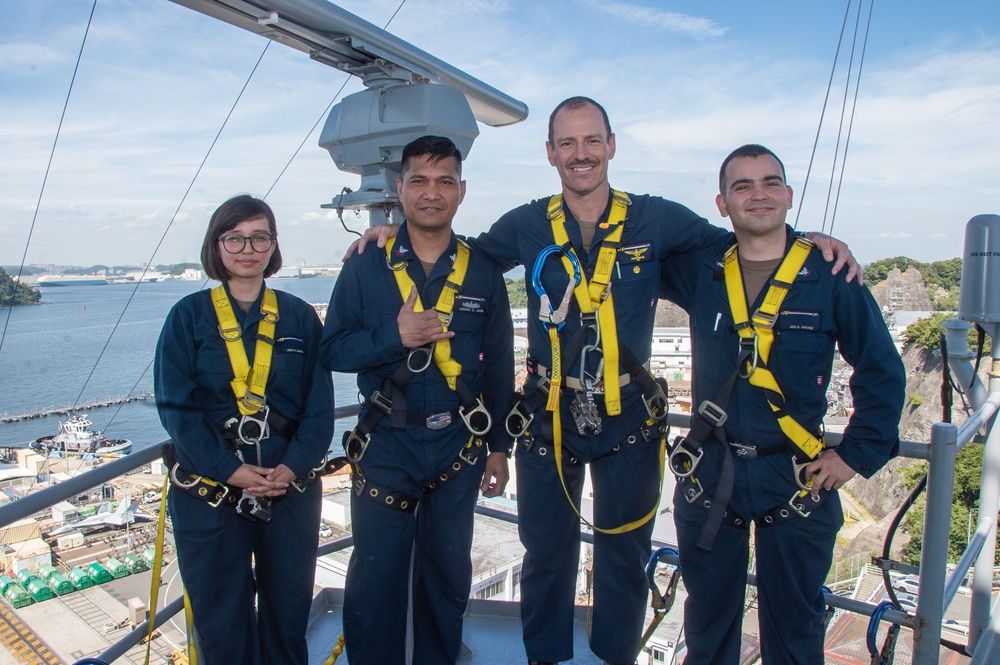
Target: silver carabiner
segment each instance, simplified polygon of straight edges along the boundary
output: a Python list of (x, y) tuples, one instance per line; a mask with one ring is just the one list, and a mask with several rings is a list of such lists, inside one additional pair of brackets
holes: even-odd
[[(742, 368), (739, 368), (739, 378), (746, 379), (750, 377), (757, 367), (758, 361), (758, 338), (755, 332), (753, 332), (753, 344), (751, 354), (751, 360), (748, 361), (750, 365), (749, 370), (744, 373)], [(742, 347), (745, 338), (740, 338), (740, 346)]]

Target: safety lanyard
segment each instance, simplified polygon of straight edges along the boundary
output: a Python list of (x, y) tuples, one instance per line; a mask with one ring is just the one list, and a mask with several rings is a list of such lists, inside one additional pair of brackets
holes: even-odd
[(262, 317), (257, 328), (253, 367), (251, 368), (242, 339), (242, 332), (224, 285), (220, 285), (211, 291), (212, 301), (218, 321), (220, 334), (225, 342), (234, 375), (231, 385), (241, 414), (247, 416), (265, 411), (266, 403), (265, 391), (273, 353), (275, 325), (279, 318), (277, 299), (273, 290), (266, 287), (260, 308)]
[(809, 460), (815, 459), (824, 448), (824, 443), (799, 424), (785, 409), (785, 398), (768, 366), (769, 356), (774, 339), (773, 329), (778, 317), (779, 310), (814, 243), (802, 237), (797, 237), (783, 260), (770, 284), (760, 307), (749, 317), (746, 297), (739, 265), (737, 245), (730, 248), (724, 258), (724, 274), (731, 313), (741, 345), (753, 346), (750, 356), (745, 362), (745, 370), (740, 373), (740, 378), (747, 378), (750, 384), (763, 390), (782, 431), (796, 448), (795, 457), (802, 463), (802, 454)]
[[(561, 261), (572, 281), (579, 275), (574, 294), (582, 316), (596, 318), (597, 329), (603, 355), (605, 408), (608, 415), (619, 415), (621, 411), (619, 367), (619, 349), (613, 300), (610, 285), (611, 277), (621, 243), (627, 209), (631, 202), (626, 193), (612, 189), (612, 207), (606, 224), (613, 228), (601, 243), (593, 273), (589, 279), (579, 271), (579, 261), (571, 244), (565, 226), (566, 217), (560, 193), (549, 198), (548, 213), (555, 243), (566, 248)], [(553, 327), (549, 327), (549, 333), (552, 349), (554, 395), (547, 407), (551, 412), (558, 401), (558, 387), (554, 382), (556, 366), (559, 358), (558, 337)], [(570, 253), (576, 258), (576, 267)]]
[[(443, 332), (447, 332), (452, 318), (456, 299), (461, 294), (468, 267), (470, 252), (469, 247), (462, 240), (458, 240), (456, 256), (452, 264), (452, 271), (442, 288), (434, 308), (442, 325)], [(457, 389), (457, 380), (462, 370), (462, 365), (451, 357), (451, 348), (449, 339), (442, 339), (434, 343), (433, 360), (446, 380), (449, 387), (453, 391)], [(394, 275), (399, 291), (404, 302), (408, 299), (411, 291), (416, 286), (406, 269), (406, 262), (392, 263), (392, 250), (395, 244), (395, 237), (390, 237), (385, 246), (387, 265)], [(424, 308), (418, 291), (414, 308), (414, 312), (423, 312)]]

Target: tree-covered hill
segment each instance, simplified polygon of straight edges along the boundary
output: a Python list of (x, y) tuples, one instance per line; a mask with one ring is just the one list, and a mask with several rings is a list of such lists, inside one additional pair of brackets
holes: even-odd
[(12, 278), (0, 267), (0, 306), (5, 307), (13, 305), (32, 304), (40, 301), (40, 292), (37, 290), (17, 282)]

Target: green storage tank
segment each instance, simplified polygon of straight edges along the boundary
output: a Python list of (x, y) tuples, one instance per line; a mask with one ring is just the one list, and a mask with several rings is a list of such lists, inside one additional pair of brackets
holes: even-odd
[(17, 584), (13, 578), (6, 574), (2, 574), (0, 577), (0, 594), (4, 594), (11, 585)]
[(24, 587), (31, 596), (37, 602), (41, 602), (55, 597), (52, 589), (36, 576), (32, 576)]
[(103, 584), (112, 581), (113, 577), (107, 569), (98, 562), (95, 562), (88, 565), (87, 572), (96, 584)]
[(16, 609), (26, 607), (34, 602), (30, 594), (23, 588), (19, 585), (11, 580), (11, 584), (6, 586), (2, 592), (3, 597)]
[(79, 567), (75, 567), (70, 570), (69, 577), (70, 580), (77, 589), (86, 589), (94, 586), (95, 582), (92, 576)]
[(134, 574), (150, 570), (144, 560), (133, 554), (126, 554), (124, 557), (124, 563), (131, 574)]
[(16, 580), (22, 587), (27, 588), (28, 581), (36, 576), (33, 572), (27, 569), (21, 569), (16, 574)]
[(113, 557), (109, 557), (105, 561), (104, 565), (114, 578), (118, 579), (129, 575), (129, 571), (123, 562), (118, 559)]
[[(153, 567), (155, 560), (155, 555), (156, 549), (153, 547), (149, 547), (144, 550), (142, 557), (146, 563), (149, 568)], [(161, 559), (161, 567), (165, 567), (167, 563), (165, 559)]]
[(42, 577), (43, 581), (58, 595), (62, 596), (76, 591), (76, 587), (64, 576), (53, 567), (49, 566), (53, 570), (45, 572), (48, 574)]

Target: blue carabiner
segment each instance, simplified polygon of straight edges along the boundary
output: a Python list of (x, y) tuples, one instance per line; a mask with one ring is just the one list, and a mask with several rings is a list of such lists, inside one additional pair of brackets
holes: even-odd
[[(674, 555), (679, 558), (679, 551), (670, 547), (661, 547), (653, 552), (646, 566), (646, 572), (647, 580), (650, 590), (656, 593), (659, 593), (654, 577), (657, 565), (662, 557), (668, 554)], [(679, 560), (676, 568), (680, 569)]]
[[(539, 318), (543, 325), (549, 330), (554, 324), (560, 332), (564, 328), (570, 300), (574, 290), (581, 282), (581, 269), (576, 255), (571, 251), (564, 252), (564, 247), (557, 245), (552, 245), (542, 249), (533, 265), (531, 279), (532, 285), (541, 302), (539, 312)], [(573, 278), (568, 282), (566, 291), (558, 307), (553, 307), (552, 302), (541, 282), (542, 269), (546, 260), (554, 254), (567, 256), (573, 267)]]
[[(882, 618), (884, 611), (888, 609), (894, 609), (898, 611), (903, 611), (900, 607), (889, 601), (883, 601), (876, 606), (872, 613), (866, 633), (866, 645), (872, 658), (879, 656), (879, 652), (876, 641), (878, 626)], [(890, 625), (890, 631), (899, 629), (899, 624), (894, 623)]]

